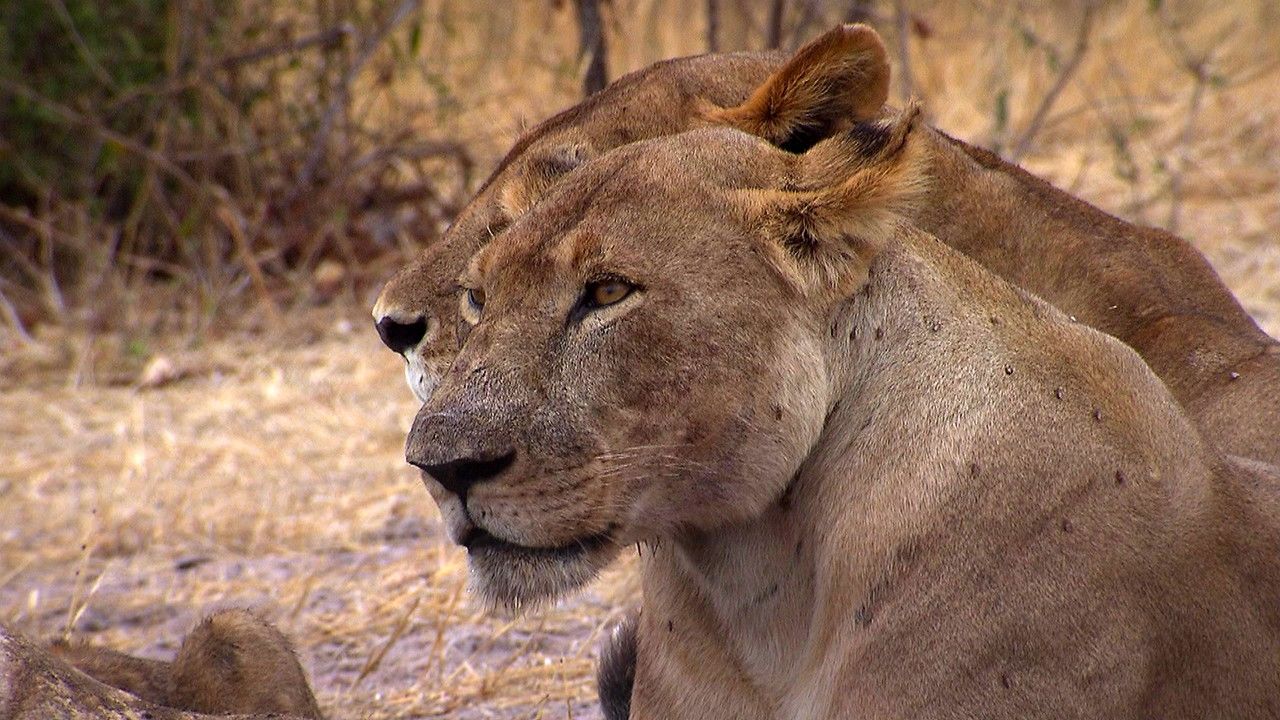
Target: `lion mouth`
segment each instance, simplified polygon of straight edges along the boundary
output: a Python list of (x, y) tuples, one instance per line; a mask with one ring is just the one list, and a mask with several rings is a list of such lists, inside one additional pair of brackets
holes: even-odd
[(552, 547), (542, 547), (526, 546), (501, 539), (479, 527), (472, 527), (460, 542), (471, 555), (484, 554), (517, 556), (528, 559), (539, 559), (565, 562), (596, 551), (610, 543), (614, 529), (611, 527), (602, 532), (582, 537), (560, 546)]
[(471, 587), (493, 607), (516, 611), (550, 601), (587, 584), (617, 555), (618, 547), (614, 538), (616, 528), (612, 526), (603, 532), (584, 536), (558, 547), (531, 547), (500, 539), (483, 529), (472, 526), (459, 541), (468, 551), (468, 564), (472, 581)]

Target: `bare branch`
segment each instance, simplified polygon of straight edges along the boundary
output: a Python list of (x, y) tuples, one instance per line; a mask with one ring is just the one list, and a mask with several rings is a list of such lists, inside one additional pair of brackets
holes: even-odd
[(608, 81), (607, 72), (607, 48), (600, 8), (600, 0), (577, 0), (576, 7), (579, 27), (580, 49), (580, 58), (586, 59), (586, 69), (583, 80), (583, 95), (590, 95), (604, 88)]
[(719, 36), (720, 34), (720, 4), (719, 0), (706, 0), (706, 14), (707, 18), (706, 43), (708, 52), (719, 52), (720, 48)]
[(1009, 158), (1016, 163), (1025, 155), (1062, 92), (1075, 74), (1088, 48), (1093, 14), (1096, 0), (1086, 0), (1084, 6), (1075, 44), (1072, 54), (1065, 65), (1061, 69), (1053, 84), (1043, 97), (1027, 126), (1014, 144)]
[(905, 0), (895, 0), (894, 7), (899, 65), (898, 77), (901, 99), (905, 102), (913, 96), (914, 90), (914, 83), (909, 50), (910, 28), (910, 14), (906, 6)]
[(329, 138), (340, 113), (349, 104), (352, 85), (384, 41), (390, 34), (409, 14), (420, 6), (422, 0), (403, 0), (385, 21), (375, 32), (366, 37), (356, 58), (347, 69), (322, 117), (319, 127), (312, 141), (312, 148), (297, 178), (290, 201), (310, 186), (328, 148)]

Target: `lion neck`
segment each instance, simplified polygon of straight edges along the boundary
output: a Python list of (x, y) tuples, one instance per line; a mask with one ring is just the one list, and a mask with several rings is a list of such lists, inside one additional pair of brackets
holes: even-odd
[[(703, 636), (702, 658), (718, 657), (727, 667), (721, 676), (737, 678), (775, 707), (797, 696), (797, 688), (822, 681), (824, 650), (832, 645), (831, 628), (853, 626), (873, 601), (877, 589), (915, 553), (915, 539), (936, 529), (954, 474), (937, 472), (976, 439), (963, 431), (947, 434), (951, 419), (979, 414), (990, 401), (979, 375), (990, 370), (955, 354), (955, 333), (966, 337), (966, 351), (978, 355), (998, 343), (985, 312), (957, 313), (956, 308), (982, 308), (985, 291), (1013, 293), (930, 237), (920, 234), (885, 252), (874, 265), (866, 287), (839, 307), (822, 331), (834, 380), (826, 425), (788, 492), (761, 516), (749, 522), (664, 543), (646, 566), (646, 614), (681, 618), (682, 633)], [(962, 277), (953, 277), (954, 265), (963, 269)]]

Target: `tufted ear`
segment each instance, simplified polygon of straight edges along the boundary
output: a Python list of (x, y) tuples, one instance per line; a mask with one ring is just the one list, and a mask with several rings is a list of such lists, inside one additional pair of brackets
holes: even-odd
[(825, 302), (848, 297), (865, 285), (869, 267), (878, 253), (903, 230), (904, 220), (928, 182), (923, 146), (915, 134), (920, 110), (914, 103), (896, 117), (856, 126), (820, 143), (795, 159), (794, 171), (783, 187), (804, 189), (740, 190), (737, 198), (753, 226), (762, 228), (766, 253), (779, 273), (800, 293)]
[(728, 125), (763, 138), (788, 151), (801, 152), (857, 122), (871, 120), (879, 116), (888, 95), (890, 70), (884, 46), (878, 34), (866, 25), (854, 24), (836, 27), (803, 47), (780, 69), (771, 76), (741, 105), (725, 109), (706, 102), (701, 114), (712, 123)]
[(584, 143), (573, 143), (556, 147), (549, 152), (534, 155), (525, 160), (522, 167), (502, 189), (498, 197), (499, 204), (506, 219), (511, 222), (520, 217), (545, 196), (551, 187), (563, 177), (592, 158), (594, 154), (589, 146)]

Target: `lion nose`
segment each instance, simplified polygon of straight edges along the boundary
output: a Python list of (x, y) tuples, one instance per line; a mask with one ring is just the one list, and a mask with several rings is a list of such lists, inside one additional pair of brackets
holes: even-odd
[(414, 320), (406, 321), (395, 319), (390, 316), (385, 316), (376, 322), (375, 327), (383, 343), (394, 352), (401, 354), (418, 345), (426, 334), (427, 328), (427, 321), (425, 316), (417, 316)]
[(421, 464), (410, 460), (410, 462), (432, 476), (447, 490), (465, 501), (467, 494), (471, 487), (478, 483), (498, 476), (513, 464), (517, 453), (513, 450), (499, 456), (488, 459), (470, 458), (461, 458), (435, 464)]

